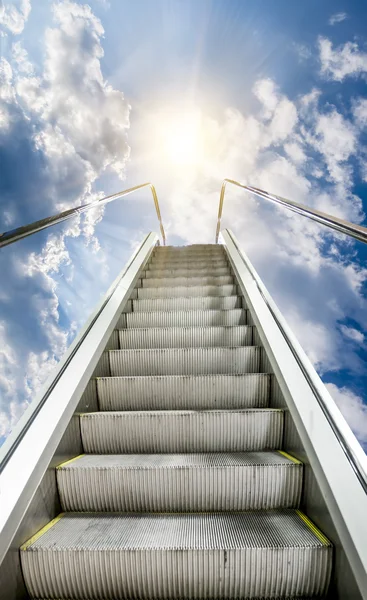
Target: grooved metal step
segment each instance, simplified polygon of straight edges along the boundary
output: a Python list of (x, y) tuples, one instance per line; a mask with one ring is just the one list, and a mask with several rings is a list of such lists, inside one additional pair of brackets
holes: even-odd
[(165, 261), (174, 261), (183, 263), (194, 261), (198, 262), (201, 261), (227, 261), (227, 256), (223, 253), (201, 253), (171, 253), (156, 255), (152, 255), (152, 262)]
[(303, 465), (297, 460), (277, 452), (263, 452), (241, 453), (104, 455), (83, 455), (57, 468), (57, 482), (63, 511), (131, 512), (142, 511), (163, 512), (190, 512), (260, 510), (280, 508), (297, 508), (300, 500)]
[(117, 324), (117, 328), (123, 329), (126, 321), (126, 329), (141, 328), (170, 327), (205, 327), (234, 326), (245, 325), (247, 321), (247, 316), (246, 311), (240, 308), (231, 310), (200, 310), (143, 312), (127, 313), (124, 317), (123, 326)]
[(182, 287), (191, 287), (216, 286), (220, 286), (234, 283), (234, 278), (230, 275), (222, 275), (224, 276), (188, 277), (154, 278), (148, 278), (142, 279), (142, 284), (143, 288), (169, 287), (169, 288)]
[(132, 375), (186, 375), (252, 373), (259, 372), (260, 364), (261, 348), (256, 346), (232, 348), (180, 348), (158, 349), (109, 350), (109, 356), (111, 376)]
[(332, 548), (330, 543), (298, 510), (277, 510), (235, 513), (165, 514), (134, 513), (130, 514), (72, 513), (62, 515), (38, 537), (23, 545), (21, 551), (22, 570), (31, 597), (47, 598), (102, 598), (109, 600), (120, 598), (208, 598), (212, 599), (301, 595), (321, 596), (326, 592), (331, 572)]
[(154, 298), (174, 298), (206, 296), (226, 296), (237, 295), (237, 285), (228, 284), (226, 285), (219, 285), (175, 287), (137, 288), (137, 299)]
[(213, 259), (206, 259), (193, 257), (185, 260), (165, 258), (155, 258), (146, 265), (145, 269), (150, 271), (164, 269), (194, 269), (229, 268), (229, 263), (225, 258)]
[(235, 327), (231, 326), (227, 327), (182, 327), (160, 328), (124, 329), (118, 331), (120, 349), (141, 349), (164, 348), (190, 348), (195, 347), (199, 348), (208, 347), (234, 347), (251, 345), (253, 341), (253, 327), (244, 325)]
[(195, 254), (201, 254), (199, 253), (207, 254), (211, 253), (216, 254), (223, 254), (224, 250), (223, 246), (217, 245), (210, 245), (198, 244), (196, 245), (183, 246), (181, 247), (177, 246), (173, 246), (157, 247), (154, 251), (154, 255), (161, 255), (174, 254), (181, 255), (194, 253)]
[(163, 410), (172, 409), (201, 410), (217, 408), (223, 409), (264, 408), (268, 405), (270, 390), (271, 375), (254, 373), (238, 375), (166, 376), (128, 377), (100, 377), (96, 381), (100, 411)]
[(273, 450), (281, 447), (283, 430), (283, 411), (279, 409), (246, 409), (242, 410), (175, 411), (170, 410), (164, 411), (101, 412), (80, 414), (80, 423), (83, 447), (85, 452), (95, 454), (205, 452), (227, 452)]
[(144, 271), (147, 279), (154, 278), (164, 278), (181, 277), (185, 278), (192, 277), (204, 277), (208, 276), (212, 277), (221, 276), (232, 275), (229, 267), (219, 267), (189, 268), (167, 268), (164, 266), (160, 266), (160, 267)]
[(133, 300), (133, 312), (151, 312), (162, 311), (169, 312), (174, 311), (176, 312), (181, 310), (185, 311), (194, 310), (228, 310), (238, 308), (245, 307), (244, 300), (242, 297), (235, 295), (230, 296), (214, 297), (203, 297), (179, 298), (153, 298), (137, 300)]

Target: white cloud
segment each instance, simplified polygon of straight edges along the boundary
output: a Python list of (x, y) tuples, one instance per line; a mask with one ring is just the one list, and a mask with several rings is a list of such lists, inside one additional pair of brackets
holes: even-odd
[(343, 324), (340, 328), (344, 336), (353, 341), (357, 343), (363, 343), (365, 338), (363, 333), (361, 331), (351, 327), (348, 327), (344, 325)]
[(284, 148), (285, 150), (288, 155), (295, 163), (300, 164), (304, 163), (307, 159), (307, 157), (304, 151), (300, 145), (296, 143), (292, 142), (284, 144)]
[(55, 122), (66, 138), (73, 146), (78, 154), (98, 172), (108, 167), (116, 172), (120, 177), (124, 177), (124, 169), (129, 153), (126, 137), (126, 131), (129, 126), (129, 116), (130, 108), (121, 92), (114, 89), (104, 80), (101, 70), (100, 61), (103, 56), (103, 51), (100, 41), (104, 31), (100, 21), (93, 14), (89, 6), (76, 4), (67, 0), (54, 6), (54, 14), (57, 27), (46, 31), (45, 87), (46, 105), (43, 116), (46, 120)]
[(28, 397), (30, 397), (37, 392), (47, 379), (51, 372), (57, 365), (57, 361), (55, 357), (45, 350), (39, 354), (32, 352), (29, 353), (26, 367), (26, 372), (24, 380), (25, 391)]
[(272, 120), (269, 127), (272, 143), (278, 143), (288, 138), (292, 132), (298, 120), (297, 110), (294, 104), (286, 98), (282, 98), (279, 102), (274, 112)]
[(273, 80), (269, 79), (261, 79), (254, 84), (253, 92), (263, 106), (263, 118), (267, 120), (271, 119), (263, 133), (264, 138), (263, 145), (268, 146), (272, 143), (278, 143), (286, 139), (292, 132), (298, 119), (297, 110), (293, 102), (280, 93)]
[(332, 333), (324, 323), (308, 320), (295, 309), (292, 307), (286, 315), (286, 319), (309, 358), (319, 373), (336, 370), (339, 368), (339, 363), (336, 357), (335, 348), (335, 340)]
[(25, 265), (25, 272), (29, 277), (39, 273), (46, 274), (58, 272), (59, 269), (62, 264), (70, 264), (70, 257), (65, 245), (65, 241), (64, 236), (50, 233), (46, 243), (42, 250), (39, 254), (33, 252), (29, 254), (27, 262)]
[(300, 97), (300, 104), (303, 109), (308, 109), (312, 106), (316, 105), (321, 95), (321, 91), (319, 89), (315, 88), (308, 93)]
[(321, 66), (321, 74), (326, 77), (336, 81), (341, 81), (348, 76), (352, 76), (357, 77), (367, 72), (367, 53), (360, 50), (357, 43), (350, 42), (338, 47), (334, 50), (330, 39), (320, 37), (319, 40), (319, 50)]
[(346, 281), (348, 285), (357, 295), (361, 293), (362, 287), (367, 280), (367, 269), (359, 267), (358, 264), (350, 264), (343, 266), (343, 273)]
[(315, 146), (323, 155), (325, 159), (331, 179), (336, 183), (340, 183), (345, 184), (350, 177), (349, 166), (347, 169), (340, 163), (344, 163), (356, 152), (357, 144), (357, 136), (353, 125), (339, 113), (334, 109), (326, 114), (319, 114), (317, 120), (315, 128), (316, 137)]
[(277, 105), (279, 101), (279, 97), (276, 85), (274, 81), (270, 79), (261, 79), (256, 82), (253, 88), (253, 92), (254, 94), (262, 104), (265, 111), (264, 115), (266, 118), (270, 118), (274, 112)]
[(339, 12), (334, 14), (329, 18), (328, 24), (332, 26), (338, 23), (342, 22), (348, 18), (348, 17), (347, 13), (343, 12)]
[(11, 33), (18, 36), (23, 31), (25, 24), (28, 19), (31, 9), (31, 5), (30, 0), (11, 0), (11, 1), (0, 2), (0, 26), (2, 26)]
[(18, 380), (17, 376), (18, 362), (18, 357), (14, 350), (10, 341), (9, 334), (6, 323), (0, 320), (0, 438), (7, 435), (25, 409), (26, 403), (19, 400), (18, 393)]
[(123, 180), (125, 176), (125, 168), (130, 152), (126, 135), (129, 125), (130, 106), (125, 99), (123, 93), (113, 88), (103, 77), (100, 62), (103, 56), (101, 41), (104, 31), (100, 21), (93, 13), (89, 6), (67, 0), (53, 5), (55, 27), (46, 30), (44, 71), (36, 75), (25, 50), (20, 43), (13, 44), (12, 51), (14, 71), (12, 93), (17, 92), (17, 99), (27, 118), (38, 123), (34, 137), (36, 150), (41, 151), (48, 164), (48, 172), (50, 183), (49, 196), (59, 210), (84, 202), (90, 198), (93, 183), (100, 174), (107, 169), (114, 171)]
[(354, 101), (352, 112), (355, 120), (355, 124), (360, 128), (363, 128), (367, 127), (367, 98), (359, 98)]
[(327, 383), (326, 386), (331, 395), (335, 401), (341, 412), (358, 439), (362, 443), (367, 443), (367, 407), (362, 398), (346, 387), (339, 388), (335, 384)]
[(33, 74), (34, 69), (32, 63), (28, 59), (28, 55), (21, 43), (18, 41), (12, 45), (12, 57), (13, 61), (17, 66), (17, 70), (22, 73), (29, 75)]

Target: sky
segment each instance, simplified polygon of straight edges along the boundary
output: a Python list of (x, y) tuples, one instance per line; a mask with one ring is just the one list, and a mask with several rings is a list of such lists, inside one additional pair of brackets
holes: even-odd
[[(365, 28), (367, 8), (363, 1), (276, 0), (92, 0), (88, 3), (65, 0), (0, 0), (0, 232), (150, 180), (156, 187), (169, 244), (213, 243), (221, 182), (226, 176), (364, 225), (367, 206), (367, 40)], [(33, 398), (114, 278), (147, 232), (158, 229), (151, 196), (148, 189), (100, 209), (94, 210), (0, 251), (0, 445)], [(366, 248), (305, 219), (228, 187), (221, 225), (233, 230), (363, 447), (367, 452), (366, 331)]]

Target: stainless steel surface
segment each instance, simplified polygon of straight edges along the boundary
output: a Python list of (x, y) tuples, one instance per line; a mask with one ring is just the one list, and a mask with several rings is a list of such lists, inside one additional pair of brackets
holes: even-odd
[(291, 211), (301, 215), (319, 223), (338, 232), (354, 238), (367, 244), (367, 228), (347, 221), (304, 205), (295, 202), (267, 192), (258, 188), (242, 184), (234, 180), (228, 179), (224, 179), (222, 184), (220, 196), (216, 234), (215, 242), (218, 243), (219, 236), (220, 232), (224, 198), (227, 183), (230, 183), (268, 201), (284, 207)]
[[(239, 249), (233, 234), (227, 231), (222, 233), (222, 238), (240, 287), (274, 371), (291, 416), (301, 440), (304, 449), (340, 541), (344, 555), (348, 557), (355, 581), (363, 598), (367, 598), (367, 523), (365, 517), (367, 506), (367, 498), (363, 486), (327, 418), (315, 392), (316, 386), (331, 415), (338, 425), (345, 442), (349, 444), (358, 455), (362, 466), (367, 463), (367, 459), (350, 429), (323, 385), (294, 336), (285, 324), (274, 303), (248, 259)], [(297, 360), (288, 343), (287, 337), (302, 360), (302, 366)], [(305, 367), (311, 376), (315, 387), (310, 385), (310, 380), (305, 374)]]
[(259, 371), (260, 359), (260, 348), (252, 346), (232, 348), (170, 348), (134, 350), (113, 350), (108, 352), (110, 362), (111, 376), (138, 375), (186, 375), (227, 374), (254, 373)]
[(69, 423), (98, 361), (115, 326), (121, 312), (135, 285), (141, 270), (149, 258), (157, 242), (157, 236), (151, 233), (136, 251), (126, 267), (114, 283), (62, 361), (55, 379), (55, 374), (51, 375), (52, 383), (45, 384), (47, 395), (43, 389), (39, 396), (26, 412), (14, 434), (16, 441), (12, 438), (4, 444), (3, 456), (7, 458), (0, 475), (0, 564), (34, 495)]
[(183, 287), (166, 287), (144, 288), (139, 288), (137, 291), (137, 298), (140, 299), (167, 298), (190, 297), (212, 296), (216, 297), (221, 296), (237, 295), (237, 286), (229, 284), (227, 285), (210, 285)]
[(38, 232), (58, 223), (62, 222), (87, 211), (99, 207), (126, 196), (144, 187), (149, 186), (151, 190), (158, 219), (163, 242), (164, 246), (166, 243), (166, 239), (160, 211), (158, 199), (154, 185), (148, 182), (103, 198), (67, 210), (21, 227), (0, 234), (0, 248), (6, 246)]
[(180, 376), (104, 377), (96, 380), (100, 411), (116, 410), (127, 411), (133, 410), (184, 409), (200, 410), (218, 408), (229, 409), (252, 408), (263, 408), (268, 405), (270, 390), (270, 375), (256, 374), (224, 375)]
[(203, 277), (210, 276), (210, 277), (230, 275), (230, 270), (228, 266), (224, 267), (213, 267), (209, 266), (192, 269), (188, 268), (181, 268), (167, 267), (164, 265), (158, 265), (157, 267), (145, 270), (145, 276), (147, 279), (158, 278), (169, 278), (180, 277), (184, 278), (191, 277)]
[(154, 515), (141, 513), (125, 515), (67, 513), (28, 548), (21, 551), (22, 566), (29, 591), (34, 598), (85, 597), (112, 599), (123, 598), (238, 598), (297, 594), (301, 589), (304, 594), (321, 596), (326, 591), (330, 576), (332, 547), (324, 537), (322, 542), (311, 530), (295, 511), (280, 510), (261, 512)]
[(145, 288), (168, 287), (171, 289), (175, 287), (181, 287), (223, 285), (234, 284), (233, 277), (230, 275), (225, 275), (221, 276), (204, 276), (186, 278), (182, 277), (156, 278), (144, 279), (142, 287)]
[(249, 326), (243, 325), (242, 326), (202, 327), (171, 327), (127, 329), (118, 331), (118, 338), (114, 347), (109, 349), (129, 349), (188, 348), (219, 347), (231, 347), (252, 345), (253, 333), (253, 328)]
[(159, 311), (145, 312), (137, 311), (124, 316), (125, 321), (119, 321), (117, 327), (120, 329), (168, 327), (174, 328), (185, 327), (212, 327), (239, 326), (247, 324), (247, 317), (246, 310), (239, 308), (238, 309), (220, 310), (193, 310)]
[[(225, 310), (239, 308), (245, 308), (242, 297), (235, 295), (230, 295), (226, 296), (199, 296), (195, 297), (153, 298), (149, 298), (141, 300), (132, 300), (134, 312), (168, 311), (167, 312), (182, 310), (182, 311), (195, 310)], [(237, 290), (233, 293), (237, 294)]]
[(178, 257), (191, 256), (195, 255), (195, 257), (205, 255), (203, 256), (215, 255), (213, 256), (223, 255), (222, 249), (215, 244), (194, 244), (187, 246), (166, 246), (166, 247), (157, 249), (153, 257), (162, 256), (171, 256), (173, 255)]
[(203, 257), (195, 258), (195, 254), (193, 257), (188, 257), (183, 259), (177, 258), (161, 257), (157, 256), (147, 264), (146, 269), (148, 272), (153, 271), (151, 272), (164, 269), (178, 269), (191, 270), (192, 268), (197, 269), (208, 269), (208, 270), (220, 268), (228, 268), (228, 263), (224, 255), (216, 258), (207, 258)]
[(173, 410), (116, 412), (112, 411), (82, 414), (80, 423), (84, 452), (96, 454), (141, 453), (228, 452), (254, 451), (281, 448), (284, 416), (283, 411), (276, 409), (264, 409), (222, 410), (218, 409), (205, 411)]
[(243, 453), (239, 453), (107, 455), (85, 455), (57, 469), (58, 487), (63, 511), (122, 512), (148, 511), (153, 512), (189, 512), (261, 510), (280, 508), (299, 508), (302, 483), (302, 463), (298, 464), (277, 452), (259, 452)]

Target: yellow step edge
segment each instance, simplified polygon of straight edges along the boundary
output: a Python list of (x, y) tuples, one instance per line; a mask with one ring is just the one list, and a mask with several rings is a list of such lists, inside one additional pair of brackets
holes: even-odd
[(58, 516), (48, 523), (40, 530), (20, 547), (20, 551), (25, 551), (32, 545), (43, 535), (50, 529), (63, 517), (65, 513), (60, 513)]
[(83, 454), (78, 455), (58, 465), (57, 465), (56, 469), (60, 469), (65, 467), (67, 465), (85, 456), (84, 452)]
[(303, 463), (296, 458), (286, 452), (279, 450), (278, 449), (278, 453), (282, 455), (286, 458), (290, 460), (296, 464), (298, 464), (302, 465)]
[(297, 515), (300, 517), (313, 533), (319, 540), (324, 546), (330, 546), (332, 545), (330, 541), (318, 528), (302, 511), (298, 510), (296, 510)]

